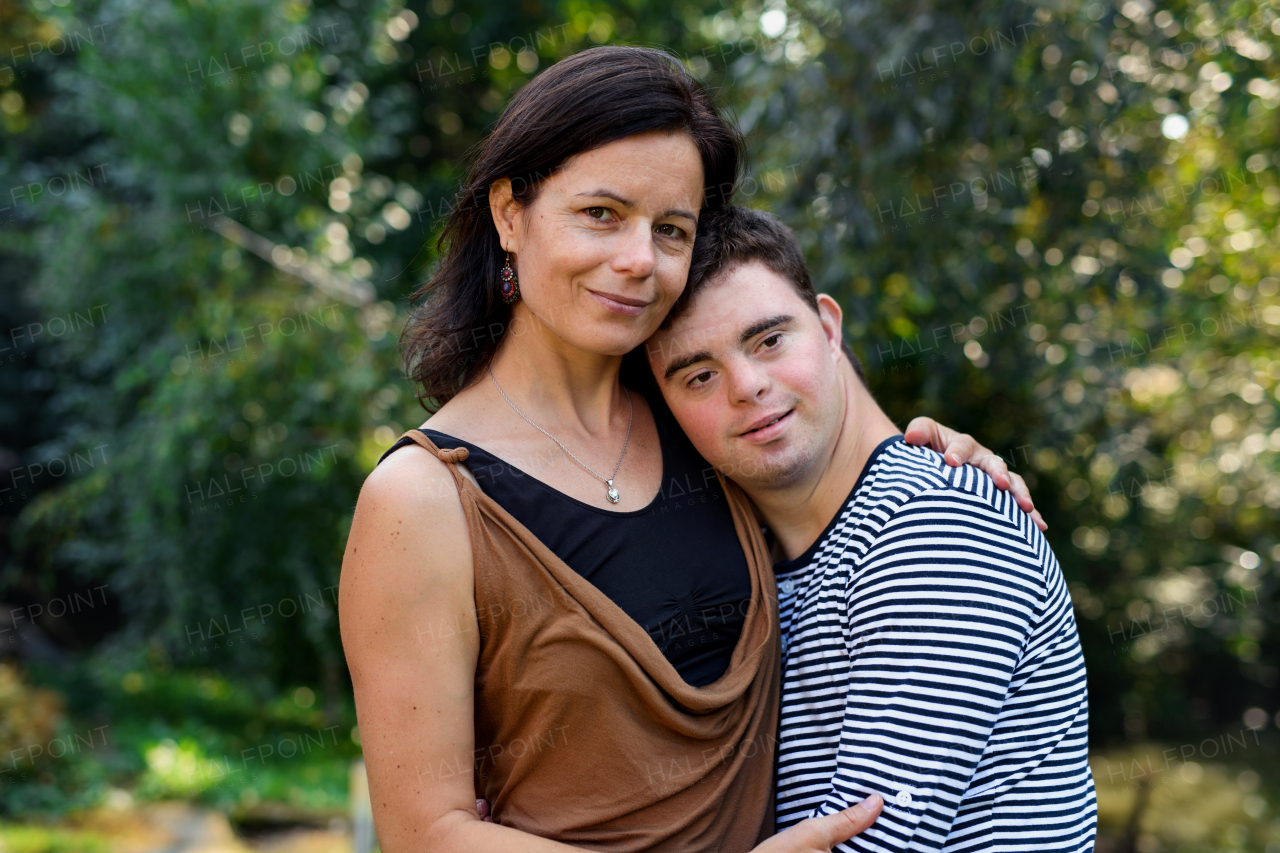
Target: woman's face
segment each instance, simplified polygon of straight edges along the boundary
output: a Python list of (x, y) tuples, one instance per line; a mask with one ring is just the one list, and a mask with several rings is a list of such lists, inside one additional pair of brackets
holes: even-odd
[(510, 333), (548, 333), (577, 348), (608, 355), (623, 355), (647, 339), (656, 329), (686, 284), (703, 190), (703, 169), (697, 148), (686, 133), (654, 131), (628, 137), (571, 158), (543, 184), (535, 201), (526, 208), (511, 200), (510, 182), (496, 182), (489, 195), (496, 225), (517, 273), (521, 299), (513, 308)]

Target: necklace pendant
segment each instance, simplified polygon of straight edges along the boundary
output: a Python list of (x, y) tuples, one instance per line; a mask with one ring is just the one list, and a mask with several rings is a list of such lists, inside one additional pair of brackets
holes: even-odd
[(620, 494), (617, 489), (613, 486), (613, 480), (611, 479), (606, 481), (608, 487), (606, 492), (606, 496), (609, 502), (616, 504), (620, 501)]

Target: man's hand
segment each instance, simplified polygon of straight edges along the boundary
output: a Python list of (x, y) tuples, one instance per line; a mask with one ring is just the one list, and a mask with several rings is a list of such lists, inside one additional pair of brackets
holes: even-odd
[[(868, 828), (880, 813), (883, 802), (879, 795), (873, 794), (861, 803), (834, 815), (807, 819), (774, 836), (754, 849), (751, 853), (829, 853), (834, 845), (847, 840)], [(476, 799), (476, 807), (482, 821), (493, 822), (488, 801), (484, 799)]]
[(956, 467), (967, 463), (973, 465), (988, 474), (998, 488), (1009, 491), (1023, 511), (1029, 514), (1040, 530), (1047, 530), (1047, 525), (1035, 509), (1025, 482), (1021, 476), (1009, 472), (1007, 465), (1001, 457), (980, 444), (972, 437), (939, 424), (931, 418), (921, 416), (914, 419), (910, 422), (904, 436), (906, 443), (919, 446), (926, 446), (942, 454), (947, 464)]
[(833, 815), (806, 819), (776, 835), (754, 848), (752, 853), (829, 853), (834, 846), (849, 839), (867, 829), (879, 815), (884, 801), (878, 795), (872, 794), (858, 804)]

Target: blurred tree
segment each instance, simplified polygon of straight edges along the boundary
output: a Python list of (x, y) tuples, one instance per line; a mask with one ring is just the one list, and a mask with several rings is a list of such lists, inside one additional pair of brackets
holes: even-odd
[(1184, 736), (1235, 721), (1253, 705), (1274, 712), (1277, 679), (1276, 584), (1280, 433), (1275, 426), (1280, 326), (1277, 158), (1277, 11), (1268, 3), (1172, 5), (1161, 10), (1137, 0), (1121, 4), (1069, 3), (1052, 9), (1015, 3), (831, 4), (753, 7), (714, 19), (723, 36), (760, 38), (761, 49), (734, 61), (735, 93), (756, 152), (779, 178), (794, 169), (799, 179), (768, 199), (805, 239), (819, 283), (848, 306), (848, 331), (865, 358), (874, 388), (900, 420), (925, 412), (987, 439), (1032, 481), (1072, 589), (1091, 675), (1094, 739)]
[(923, 411), (978, 434), (1030, 477), (1073, 590), (1090, 665), (1096, 737), (1173, 735), (1268, 704), (1276, 686), (1275, 576), (1280, 437), (1275, 431), (1277, 301), (1275, 9), (1258, 3), (1155, 7), (1145, 0), (1036, 7), (1020, 4), (783, 2), (518, 4), (195, 0), (148, 6), (110, 0), (1, 6), (6, 64), (0, 67), (1, 271), (27, 301), (0, 305), (4, 322), (49, 330), (27, 361), (2, 364), (1, 387), (24, 387), (39, 418), (0, 414), (22, 465), (70, 460), (76, 475), (45, 479), (21, 498), (4, 590), (106, 587), (122, 621), (97, 654), (117, 667), (214, 667), (269, 690), (308, 681), (331, 703), (346, 689), (333, 602), (343, 544), (358, 486), (383, 448), (423, 417), (397, 368), (393, 344), (409, 290), (427, 274), (464, 157), (518, 87), (540, 68), (588, 45), (613, 41), (667, 46), (723, 92), (749, 134), (755, 162), (739, 201), (771, 207), (802, 234), (819, 285), (840, 297), (875, 389), (897, 419)]
[(432, 239), (453, 204), (459, 164), (520, 84), (558, 57), (616, 38), (668, 44), (685, 55), (694, 52), (665, 9), (566, 3), (557, 9), (533, 0), (513, 7), (435, 0), (414, 11), (397, 2), (182, 2), (141, 10), (124, 0), (78, 4), (33, 0), (18, 10), (0, 77), (0, 104), (7, 129), (0, 172), (14, 188), (0, 239), (0, 264), (26, 298), (23, 319), (60, 329), (39, 342), (43, 361), (18, 364), (24, 386), (51, 389), (47, 409), (58, 416), (21, 461), (46, 466), (67, 459), (76, 474), (22, 494), (6, 588), (80, 589), (101, 583), (122, 614), (117, 630), (95, 652), (115, 668), (211, 667), (242, 676), (265, 693), (296, 682), (322, 685), (327, 708), (349, 692), (336, 624), (335, 587), (357, 488), (383, 448), (424, 417), (397, 366), (394, 343), (408, 295), (436, 255)]

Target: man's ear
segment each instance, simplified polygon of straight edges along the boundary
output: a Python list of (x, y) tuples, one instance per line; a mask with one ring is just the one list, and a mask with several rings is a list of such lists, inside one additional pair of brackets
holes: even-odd
[(843, 340), (842, 311), (837, 301), (827, 294), (817, 294), (818, 310), (819, 318), (834, 358), (838, 359), (843, 354)]
[(488, 194), (492, 220), (498, 233), (503, 250), (515, 253), (519, 251), (519, 224), (517, 216), (521, 206), (514, 196), (510, 178), (502, 178), (495, 181), (490, 185)]

